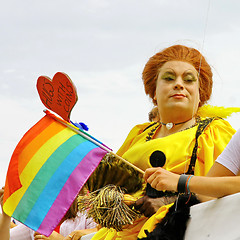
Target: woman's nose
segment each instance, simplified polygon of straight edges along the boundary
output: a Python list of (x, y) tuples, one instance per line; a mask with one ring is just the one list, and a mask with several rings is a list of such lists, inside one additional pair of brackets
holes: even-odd
[(174, 87), (174, 89), (183, 89), (184, 88), (182, 79), (178, 79), (180, 78), (176, 79)]

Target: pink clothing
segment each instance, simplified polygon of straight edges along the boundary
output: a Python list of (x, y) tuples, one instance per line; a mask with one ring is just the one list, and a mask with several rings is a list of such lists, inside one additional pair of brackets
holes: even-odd
[(91, 219), (86, 217), (88, 216), (85, 214), (78, 213), (77, 217), (74, 219), (69, 219), (63, 222), (60, 227), (60, 234), (64, 236), (65, 237), (71, 233), (72, 232), (76, 230), (87, 229), (95, 228), (98, 225)]
[(17, 225), (17, 226), (10, 229), (10, 240), (33, 240), (34, 238), (34, 231), (26, 226), (20, 223), (20, 224)]
[[(68, 219), (63, 222), (60, 227), (60, 234), (64, 236), (65, 237), (75, 230), (88, 229), (94, 228), (98, 225), (91, 219), (88, 219), (86, 214), (80, 213), (78, 213), (76, 218), (74, 219)], [(20, 224), (10, 230), (10, 240), (33, 240), (34, 238), (34, 231), (31, 229), (20, 223)]]

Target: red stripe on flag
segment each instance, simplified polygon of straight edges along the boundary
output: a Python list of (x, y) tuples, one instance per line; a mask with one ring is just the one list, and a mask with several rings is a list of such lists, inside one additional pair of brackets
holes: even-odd
[[(45, 116), (30, 129), (26, 132), (22, 139), (24, 139), (24, 141), (21, 140), (16, 147), (11, 158), (8, 169), (5, 186), (4, 193), (4, 202), (11, 194), (17, 190), (22, 187), (22, 185), (19, 178), (21, 172), (19, 168), (19, 164), (18, 159), (19, 161), (19, 156), (24, 148), (38, 135), (55, 120), (48, 121), (52, 118)], [(11, 179), (11, 183), (15, 183), (10, 185), (8, 179)]]

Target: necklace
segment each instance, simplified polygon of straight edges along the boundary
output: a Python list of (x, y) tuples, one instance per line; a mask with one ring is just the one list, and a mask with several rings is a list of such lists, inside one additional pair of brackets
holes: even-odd
[(169, 130), (173, 128), (174, 126), (182, 124), (187, 122), (191, 120), (193, 118), (189, 119), (183, 122), (177, 123), (171, 123), (173, 122), (166, 123), (160, 122), (160, 124), (164, 125), (164, 127), (165, 125), (168, 130)]
[[(153, 136), (160, 125), (161, 124), (163, 123), (160, 122), (155, 122), (155, 123), (146, 128), (147, 130), (150, 126), (151, 129), (148, 133), (145, 140), (146, 142), (152, 140)], [(187, 130), (194, 127), (200, 123), (201, 119), (198, 117), (196, 119), (196, 123), (184, 129), (179, 131), (180, 132), (181, 132), (185, 130)]]

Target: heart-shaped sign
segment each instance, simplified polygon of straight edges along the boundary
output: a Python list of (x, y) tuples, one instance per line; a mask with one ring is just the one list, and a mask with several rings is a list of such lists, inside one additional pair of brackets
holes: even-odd
[(57, 72), (54, 76), (52, 80), (48, 77), (44, 76), (40, 76), (37, 81), (37, 89), (41, 100), (45, 106), (46, 107), (51, 110), (58, 114), (60, 116), (65, 120), (69, 122), (70, 120), (70, 115), (71, 111), (78, 99), (77, 94), (76, 88), (71, 80), (67, 74), (61, 72)]

